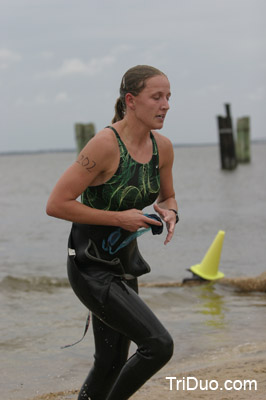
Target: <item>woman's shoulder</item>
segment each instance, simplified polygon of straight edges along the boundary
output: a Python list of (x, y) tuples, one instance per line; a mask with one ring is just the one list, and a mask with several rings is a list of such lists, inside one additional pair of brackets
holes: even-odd
[(110, 126), (108, 126), (97, 132), (93, 138), (94, 139), (95, 139), (98, 141), (106, 141), (107, 144), (113, 144), (116, 142), (116, 138)]
[(152, 133), (156, 141), (158, 148), (162, 151), (166, 151), (166, 152), (174, 148), (173, 147), (171, 140), (170, 142), (170, 139), (156, 131), (152, 131)]
[(173, 146), (171, 141), (168, 138), (161, 134), (156, 131), (152, 131), (153, 134), (157, 144), (159, 156), (160, 163), (160, 168), (168, 166), (171, 166), (173, 162), (174, 156)]
[(93, 160), (94, 164), (98, 166), (98, 171), (106, 171), (113, 167), (118, 161), (120, 152), (119, 151), (119, 147), (115, 136), (110, 129), (106, 129), (104, 128), (96, 133), (93, 138), (92, 137), (81, 151), (78, 157), (82, 160)]
[(107, 127), (97, 132), (93, 138), (89, 141), (85, 148), (87, 147), (88, 149), (92, 150), (96, 150), (96, 149), (102, 153), (108, 153), (117, 152), (118, 147), (117, 144), (117, 140), (114, 134), (110, 128), (108, 127)]

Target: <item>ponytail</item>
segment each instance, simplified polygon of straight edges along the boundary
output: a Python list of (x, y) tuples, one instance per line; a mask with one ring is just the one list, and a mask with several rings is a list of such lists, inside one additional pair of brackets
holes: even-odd
[(124, 117), (124, 108), (123, 103), (120, 97), (119, 97), (116, 102), (115, 107), (115, 114), (112, 120), (112, 123), (114, 123), (123, 119)]

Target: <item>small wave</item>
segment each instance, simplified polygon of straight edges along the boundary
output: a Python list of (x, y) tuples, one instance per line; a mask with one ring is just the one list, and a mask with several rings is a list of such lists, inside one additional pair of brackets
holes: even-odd
[(224, 278), (219, 282), (224, 285), (232, 286), (243, 292), (266, 292), (266, 272), (265, 272), (260, 275), (255, 277), (248, 277), (228, 278)]
[[(42, 276), (16, 277), (8, 275), (9, 276), (4, 277), (0, 283), (1, 290), (11, 291), (51, 291), (57, 288), (66, 288), (70, 286), (67, 278), (62, 278)], [(231, 286), (243, 292), (266, 292), (266, 271), (257, 277), (249, 277), (227, 278), (220, 279), (217, 283), (226, 286)], [(205, 282), (194, 281), (188, 282), (173, 281), (171, 282), (140, 282), (139, 286), (150, 288), (181, 287), (198, 285)]]
[(8, 291), (21, 291), (25, 292), (36, 291), (43, 291), (47, 292), (57, 288), (64, 288), (69, 287), (69, 282), (67, 278), (60, 278), (43, 276), (17, 277), (11, 276), (7, 275), (9, 276), (4, 277), (0, 283), (1, 290)]
[[(243, 277), (227, 278), (223, 278), (213, 283), (221, 284), (221, 285), (233, 287), (240, 291), (245, 292), (266, 292), (266, 271), (260, 275), (255, 277)], [(178, 281), (164, 282), (144, 282), (140, 283), (140, 286), (145, 287), (151, 288), (158, 287), (160, 288), (171, 287), (197, 286), (198, 285), (205, 284), (209, 281), (189, 280), (185, 282)]]

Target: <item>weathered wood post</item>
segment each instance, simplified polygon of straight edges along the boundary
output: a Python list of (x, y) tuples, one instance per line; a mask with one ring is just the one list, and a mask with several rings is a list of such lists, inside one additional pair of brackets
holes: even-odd
[(95, 134), (95, 128), (93, 123), (86, 124), (76, 123), (75, 126), (75, 135), (77, 150), (78, 153), (81, 153), (80, 152), (87, 143)]
[(241, 117), (243, 118), (238, 118), (237, 123), (237, 158), (239, 162), (246, 162), (246, 163), (250, 162), (251, 155), (250, 154), (250, 121), (249, 117)]
[(230, 104), (225, 104), (226, 112), (226, 117), (221, 116), (217, 116), (218, 127), (219, 135), (220, 150), (221, 164), (221, 169), (231, 170), (235, 169), (237, 165), (234, 137), (233, 134), (233, 128), (231, 116), (230, 111)]

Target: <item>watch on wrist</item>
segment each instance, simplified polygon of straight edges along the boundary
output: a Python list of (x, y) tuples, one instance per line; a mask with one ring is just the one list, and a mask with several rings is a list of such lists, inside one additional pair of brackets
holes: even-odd
[(179, 219), (178, 211), (174, 209), (169, 209), (169, 211), (173, 211), (176, 215), (176, 223), (178, 223)]

